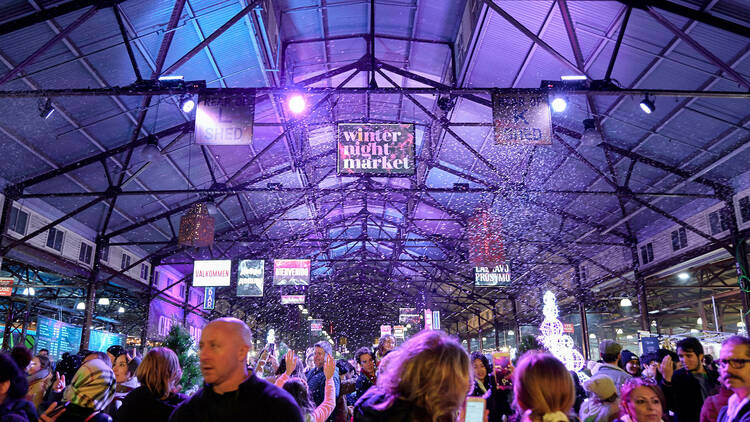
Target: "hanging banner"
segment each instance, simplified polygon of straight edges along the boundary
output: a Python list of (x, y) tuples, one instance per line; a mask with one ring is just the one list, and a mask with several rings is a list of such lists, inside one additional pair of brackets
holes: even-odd
[(492, 267), (475, 267), (475, 286), (480, 287), (503, 287), (510, 286), (511, 282), (511, 274), (509, 264), (503, 264)]
[(424, 312), (424, 329), (428, 330), (432, 330), (433, 329), (433, 325), (432, 312), (430, 309), (425, 309)]
[(264, 270), (264, 260), (241, 260), (238, 265), (237, 297), (263, 297)]
[(505, 264), (504, 246), (502, 234), (502, 223), (500, 217), (491, 210), (484, 207), (479, 207), (467, 221), (466, 232), (469, 248), (469, 260), (470, 264), (476, 267), (493, 267), (501, 264)]
[(566, 333), (571, 334), (575, 332), (574, 329), (574, 324), (570, 323), (563, 323), (563, 333)]
[(318, 334), (322, 332), (323, 326), (323, 320), (319, 319), (314, 319), (310, 320), (310, 329), (312, 333), (314, 333)]
[(12, 294), (12, 290), (15, 279), (11, 277), (0, 277), (0, 296), (11, 296)]
[(253, 126), (255, 103), (255, 95), (252, 93), (247, 95), (243, 94), (233, 95), (222, 94), (212, 95), (201, 95), (198, 102), (195, 121), (195, 144), (214, 145), (251, 145), (253, 137)]
[(213, 310), (215, 307), (215, 287), (205, 287), (204, 295), (203, 310)]
[(492, 96), (493, 116), (495, 139), (495, 143), (500, 145), (529, 144), (541, 144), (548, 145), (552, 143), (552, 129), (550, 108), (548, 102), (548, 92), (544, 90), (532, 89), (509, 92), (494, 92)]
[(399, 322), (402, 324), (418, 324), (420, 321), (420, 315), (416, 308), (399, 308)]
[(381, 325), (380, 327), (381, 337), (387, 335), (391, 335), (392, 331), (392, 327), (389, 325)]
[(274, 270), (273, 285), (309, 285), (310, 269), (310, 260), (305, 260), (301, 259), (297, 260), (285, 259), (276, 259), (274, 262)]
[(339, 175), (372, 175), (391, 176), (412, 175), (416, 172), (415, 159), (415, 132), (413, 124), (389, 124), (339, 123), (338, 128), (338, 147), (337, 170)]
[(306, 303), (305, 302), (305, 295), (282, 295), (281, 298), (281, 304), (284, 305), (296, 304), (297, 305)]
[(404, 330), (404, 326), (400, 325), (398, 325), (393, 327), (393, 334), (395, 338), (400, 339), (404, 339), (405, 337)]
[(230, 286), (231, 270), (231, 260), (194, 260), (193, 277), (193, 286), (199, 287), (214, 286)]
[(641, 354), (653, 353), (657, 353), (660, 347), (659, 337), (643, 337), (640, 339), (641, 345)]
[(438, 311), (434, 311), (432, 312), (433, 320), (433, 329), (438, 330), (442, 329), (441, 328), (440, 319), (440, 312)]

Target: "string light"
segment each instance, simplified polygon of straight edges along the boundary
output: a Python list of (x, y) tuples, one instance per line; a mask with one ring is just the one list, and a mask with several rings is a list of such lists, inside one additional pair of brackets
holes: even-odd
[(543, 297), (544, 304), (543, 309), (544, 320), (540, 327), (541, 334), (539, 339), (546, 348), (565, 365), (568, 370), (580, 372), (584, 365), (584, 359), (580, 352), (574, 349), (574, 343), (572, 338), (568, 335), (563, 333), (563, 323), (558, 319), (559, 313), (554, 294), (550, 291), (546, 291)]

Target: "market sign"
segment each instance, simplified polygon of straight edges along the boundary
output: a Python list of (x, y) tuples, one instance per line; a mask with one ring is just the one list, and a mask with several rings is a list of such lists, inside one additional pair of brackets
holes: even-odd
[(212, 310), (215, 308), (216, 288), (214, 287), (205, 287), (204, 295), (203, 310)]
[(231, 260), (194, 260), (193, 277), (193, 286), (199, 287), (216, 286), (229, 286), (231, 277)]
[(310, 321), (310, 328), (312, 333), (318, 333), (322, 332), (323, 326), (323, 320), (319, 319), (313, 319), (311, 320)]
[(238, 94), (234, 95), (224, 94), (217, 94), (213, 95), (201, 95), (198, 102), (195, 123), (195, 144), (214, 145), (251, 145), (253, 137), (253, 125), (255, 105), (255, 94)]
[(0, 277), (0, 296), (11, 296), (12, 294), (12, 290), (15, 279), (11, 277)]
[(274, 270), (273, 285), (308, 285), (310, 276), (310, 260), (304, 260), (276, 259), (274, 262)]
[(241, 260), (238, 265), (237, 297), (263, 297), (264, 268), (264, 260)]
[(433, 329), (437, 330), (441, 330), (440, 315), (440, 311), (434, 311), (432, 312), (433, 322)]
[(567, 333), (571, 334), (574, 333), (574, 324), (570, 323), (564, 323), (563, 326), (563, 333)]
[(642, 354), (657, 353), (660, 347), (659, 337), (643, 337), (640, 339), (642, 351)]
[(425, 309), (424, 312), (424, 329), (428, 330), (432, 330), (433, 329), (433, 325), (432, 312), (430, 309)]
[(391, 333), (392, 327), (389, 325), (381, 325), (380, 328), (381, 333), (381, 337), (387, 335), (391, 335)]
[(503, 264), (492, 267), (475, 267), (475, 286), (480, 287), (500, 287), (509, 286), (511, 283), (511, 277), (510, 266), (507, 264)]
[(393, 327), (393, 334), (395, 338), (399, 339), (403, 339), (405, 338), (404, 331), (404, 326), (400, 325), (399, 325)]
[(417, 308), (399, 308), (399, 322), (402, 324), (418, 324), (420, 321), (420, 314), (417, 310)]
[(552, 143), (552, 135), (551, 114), (548, 102), (548, 92), (543, 90), (531, 89), (508, 92), (494, 92), (492, 96), (493, 116), (493, 121), (495, 136), (495, 143), (500, 145), (529, 144), (543, 144), (548, 145)]
[(370, 175), (392, 176), (411, 175), (415, 174), (415, 135), (414, 124), (389, 124), (339, 123), (338, 127), (337, 170), (339, 175), (365, 176)]
[(281, 304), (285, 305), (288, 304), (297, 304), (297, 305), (306, 303), (305, 302), (305, 295), (282, 295), (281, 298)]

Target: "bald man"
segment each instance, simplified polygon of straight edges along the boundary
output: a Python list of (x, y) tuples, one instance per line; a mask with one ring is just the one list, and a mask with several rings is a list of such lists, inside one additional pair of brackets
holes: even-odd
[(253, 375), (247, 375), (246, 358), (252, 347), (252, 333), (244, 322), (234, 318), (220, 318), (209, 323), (203, 330), (199, 344), (200, 356), (200, 368), (206, 384), (190, 398), (181, 404), (171, 415), (169, 422), (209, 422), (250, 420), (255, 421), (281, 421), (302, 422), (302, 414), (297, 404), (289, 393)]

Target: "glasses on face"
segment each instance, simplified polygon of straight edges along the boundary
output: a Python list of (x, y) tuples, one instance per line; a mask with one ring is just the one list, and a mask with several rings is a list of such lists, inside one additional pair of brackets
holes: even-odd
[(750, 362), (750, 359), (719, 359), (716, 361), (720, 367), (724, 368), (728, 365), (735, 369), (742, 369), (746, 363)]

